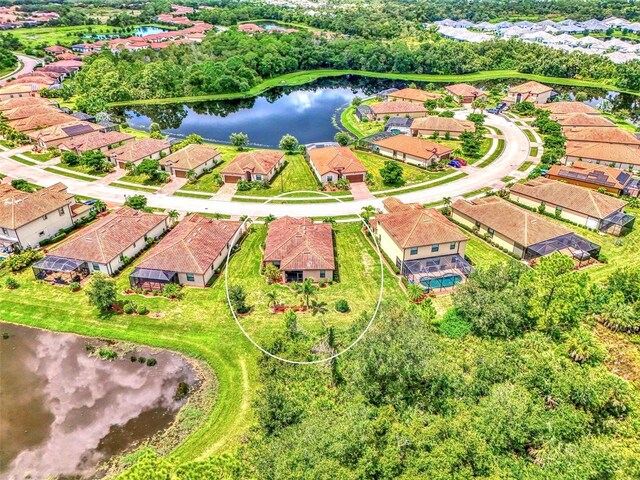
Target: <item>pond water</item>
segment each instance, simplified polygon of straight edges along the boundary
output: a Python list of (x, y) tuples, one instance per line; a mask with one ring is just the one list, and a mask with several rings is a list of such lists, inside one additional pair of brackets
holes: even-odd
[[(168, 427), (182, 404), (173, 399), (180, 381), (192, 385), (196, 382), (196, 375), (190, 364), (178, 354), (141, 348), (113, 361), (102, 360), (88, 353), (86, 345), (104, 346), (106, 342), (68, 334), (62, 334), (0, 322), (0, 447), (0, 479), (41, 479), (58, 476), (72, 476), (79, 478), (96, 478), (101, 475), (97, 468), (100, 462), (123, 452)], [(158, 364), (151, 366), (130, 360), (131, 354), (156, 359)]]
[(135, 28), (134, 32), (134, 36), (138, 36), (142, 37), (155, 34), (166, 32), (169, 30), (153, 26), (139, 26)]
[[(337, 122), (343, 109), (347, 107), (355, 96), (369, 96), (388, 88), (404, 88), (409, 82), (351, 76), (322, 79), (300, 86), (274, 88), (257, 97), (248, 99), (204, 102), (185, 104), (174, 104), (139, 106), (115, 110), (117, 116), (124, 117), (132, 127), (146, 129), (153, 122), (158, 123), (166, 135), (185, 136), (194, 132), (209, 141), (228, 144), (229, 135), (234, 132), (248, 133), (250, 142), (254, 146), (276, 147), (281, 137), (288, 133), (293, 135), (302, 143), (331, 141), (338, 130)], [(586, 93), (589, 103), (598, 105), (605, 101), (610, 102), (612, 111), (625, 109), (630, 111), (632, 118), (640, 119), (640, 109), (634, 96), (596, 89), (574, 89), (554, 85), (558, 93), (569, 96), (578, 91)], [(507, 81), (475, 82), (479, 88), (491, 88), (499, 84), (506, 85)], [(521, 83), (525, 80), (511, 79), (508, 84)], [(436, 88), (446, 84), (431, 84)], [(417, 83), (423, 88), (426, 83)]]

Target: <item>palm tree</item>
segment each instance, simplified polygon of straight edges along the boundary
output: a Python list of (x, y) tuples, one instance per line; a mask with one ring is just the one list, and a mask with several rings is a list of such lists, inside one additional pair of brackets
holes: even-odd
[(169, 211), (167, 214), (171, 222), (172, 223), (176, 223), (178, 218), (179, 218), (179, 212), (174, 209), (170, 210)]
[(272, 290), (268, 292), (267, 291), (266, 295), (268, 302), (268, 306), (271, 307), (275, 307), (277, 304), (278, 295), (276, 291)]
[(327, 306), (326, 302), (322, 302), (315, 300), (311, 300), (310, 309), (311, 307), (312, 315), (320, 314), (324, 314), (327, 313)]
[(98, 213), (103, 212), (106, 208), (106, 204), (101, 200), (96, 200), (94, 204), (93, 203), (93, 207)]
[(444, 210), (445, 214), (447, 214), (450, 212), (450, 208), (452, 204), (452, 198), (450, 197), (445, 197), (443, 198)]
[(418, 285), (416, 284), (410, 284), (407, 288), (407, 294), (410, 300), (415, 302), (416, 301), (420, 300), (424, 294), (424, 289)]
[(294, 283), (293, 286), (294, 291), (303, 299), (307, 309), (309, 308), (310, 304), (310, 298), (316, 295), (318, 290), (317, 286), (313, 285), (311, 277), (300, 283)]
[(136, 165), (132, 162), (126, 162), (124, 166), (124, 168), (128, 174), (132, 175), (135, 169), (136, 169)]
[(365, 223), (369, 224), (369, 222), (370, 218), (374, 216), (375, 212), (375, 208), (371, 205), (367, 205), (363, 207), (362, 208), (361, 217), (364, 219)]

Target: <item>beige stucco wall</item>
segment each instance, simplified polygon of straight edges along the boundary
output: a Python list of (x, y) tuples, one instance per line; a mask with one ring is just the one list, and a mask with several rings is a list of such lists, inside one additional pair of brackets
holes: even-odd
[(70, 209), (70, 204), (63, 206), (63, 212), (61, 215), (57, 209), (47, 214), (47, 218), (41, 217), (19, 228), (14, 232), (9, 234), (10, 237), (19, 239), (21, 248), (31, 247), (35, 248), (39, 246), (39, 242), (43, 240), (54, 236), (63, 228), (67, 228), (73, 226), (73, 221)]
[[(419, 136), (417, 135), (428, 137), (432, 136), (434, 133), (438, 132), (439, 136), (444, 138), (447, 130), (420, 129), (413, 129), (412, 127), (411, 132), (413, 136)], [(458, 138), (462, 132), (454, 131), (448, 131), (449, 137), (454, 139)]]
[(378, 153), (383, 156), (418, 166), (423, 167), (429, 166), (433, 164), (433, 160), (425, 160), (411, 155), (407, 155), (403, 156), (402, 152), (397, 152), (394, 156), (394, 151), (387, 148), (379, 147)]
[[(425, 111), (426, 112), (407, 112), (385, 113), (378, 114), (374, 113), (371, 118), (375, 121), (384, 121), (386, 116), (393, 117), (406, 117), (413, 118), (426, 117), (429, 113)], [(420, 102), (413, 102), (416, 103), (422, 103)]]
[(320, 270), (304, 270), (303, 273), (303, 280), (310, 278), (315, 282), (319, 282), (321, 280), (327, 281), (333, 278), (333, 270), (324, 270), (325, 274), (325, 278), (320, 278)]
[[(194, 169), (193, 169), (197, 176), (203, 175), (204, 170), (212, 168), (221, 161), (221, 154), (211, 159)], [(171, 168), (171, 175), (176, 176), (176, 171), (181, 171), (188, 172), (188, 170)]]
[[(523, 249), (516, 246), (514, 241), (498, 232), (494, 232), (493, 236), (491, 239), (492, 242), (510, 252), (514, 253), (519, 256), (523, 255)], [(452, 212), (452, 218), (455, 220), (472, 229), (476, 228), (475, 220), (454, 209)], [(487, 225), (481, 224), (478, 228), (478, 233), (483, 236), (489, 233)]]
[[(571, 156), (567, 156), (564, 164), (571, 164), (577, 161), (581, 161), (594, 164), (610, 166), (623, 170), (630, 170), (628, 169), (636, 170), (640, 169), (640, 165), (636, 164), (625, 163), (614, 161), (610, 162), (599, 160), (583, 157)], [(638, 152), (639, 160), (640, 163), (640, 152)]]
[[(600, 220), (596, 218), (562, 207), (559, 207), (562, 209), (560, 217), (575, 223), (592, 228), (598, 228), (600, 224)], [(511, 192), (509, 197), (513, 200), (524, 205), (535, 208), (537, 208), (544, 203), (543, 202), (520, 194)], [(548, 213), (555, 213), (557, 204), (546, 202), (546, 206), (545, 211)]]

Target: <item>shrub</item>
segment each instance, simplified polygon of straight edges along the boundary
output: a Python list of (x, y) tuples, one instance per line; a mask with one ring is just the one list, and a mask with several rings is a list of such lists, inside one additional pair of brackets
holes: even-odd
[(5, 282), (5, 287), (10, 290), (11, 290), (15, 289), (19, 287), (19, 282), (13, 277), (8, 277)]
[(578, 363), (593, 365), (600, 363), (606, 358), (607, 353), (603, 346), (596, 340), (590, 332), (581, 329), (572, 332), (572, 335), (565, 343), (567, 354), (571, 359)]
[(12, 272), (16, 272), (20, 271), (29, 266), (33, 263), (39, 260), (43, 257), (43, 253), (33, 250), (24, 250), (23, 252), (11, 255), (7, 259), (2, 262), (2, 266), (8, 268)]
[(236, 183), (237, 187), (237, 191), (246, 191), (251, 190), (252, 186), (251, 183), (243, 179), (241, 179)]
[(176, 401), (180, 401), (184, 399), (188, 394), (190, 389), (189, 385), (185, 382), (179, 382), (179, 383), (176, 389), (176, 393), (174, 395), (173, 399)]
[(243, 287), (238, 285), (233, 285), (229, 287), (229, 296), (232, 307), (234, 308), (236, 312), (241, 314), (246, 313), (250, 310), (246, 303), (246, 294)]
[(341, 299), (336, 302), (335, 307), (337, 311), (341, 313), (345, 313), (349, 311), (350, 309), (348, 302), (344, 299)]
[(72, 292), (76, 292), (80, 290), (81, 286), (79, 282), (73, 282), (69, 284), (69, 288)]
[(163, 296), (170, 298), (180, 299), (182, 296), (181, 289), (180, 285), (174, 283), (170, 283), (168, 284), (167, 284), (163, 287), (162, 292)]
[(264, 273), (265, 277), (268, 283), (274, 283), (280, 281), (282, 277), (282, 273), (279, 268), (270, 263), (265, 266)]
[(117, 353), (113, 350), (109, 348), (104, 347), (99, 349), (98, 349), (97, 353), (99, 357), (103, 360), (114, 361), (117, 357)]
[(128, 302), (123, 305), (123, 310), (125, 314), (133, 314), (135, 311), (135, 306), (132, 302)]
[(89, 302), (95, 307), (104, 312), (110, 309), (116, 301), (117, 293), (115, 282), (99, 272), (93, 273), (93, 275), (85, 290), (85, 292), (89, 299)]
[(155, 366), (157, 364), (157, 360), (154, 358), (148, 358), (146, 362), (146, 365), (149, 366)]
[(146, 315), (149, 313), (149, 309), (145, 306), (139, 306), (137, 309), (137, 313), (140, 315)]
[(471, 330), (471, 326), (465, 319), (460, 316), (455, 308), (451, 308), (444, 315), (440, 324), (440, 333), (451, 338), (464, 338)]
[(140, 356), (138, 358), (138, 362), (141, 363), (146, 363), (146, 357)]
[(131, 362), (135, 362), (137, 361), (137, 357), (134, 355), (133, 354), (130, 358)]

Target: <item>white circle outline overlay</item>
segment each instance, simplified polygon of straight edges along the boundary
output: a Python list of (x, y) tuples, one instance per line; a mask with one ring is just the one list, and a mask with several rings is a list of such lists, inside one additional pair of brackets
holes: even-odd
[[(364, 220), (360, 214), (356, 213), (357, 216), (370, 233), (373, 239), (380, 262), (380, 270), (381, 276), (379, 293), (377, 303), (371, 318), (365, 328), (355, 340), (348, 346), (341, 351), (326, 358), (310, 361), (297, 361), (284, 358), (274, 354), (265, 349), (252, 338), (246, 331), (241, 324), (232, 306), (229, 294), (228, 273), (228, 269), (231, 253), (237, 242), (239, 234), (253, 215), (248, 215), (234, 236), (228, 249), (225, 265), (225, 292), (229, 308), (237, 326), (248, 340), (258, 349), (265, 354), (275, 359), (286, 363), (298, 365), (310, 365), (328, 362), (342, 355), (350, 350), (357, 345), (368, 331), (373, 323), (378, 313), (382, 299), (384, 287), (384, 265), (382, 256), (378, 242), (370, 227)], [(301, 190), (298, 191), (284, 192), (276, 196), (265, 201), (260, 205), (266, 205), (273, 201), (289, 195), (302, 193), (315, 195), (319, 194), (336, 201), (340, 203), (344, 203), (339, 197), (330, 195), (325, 192)]]

